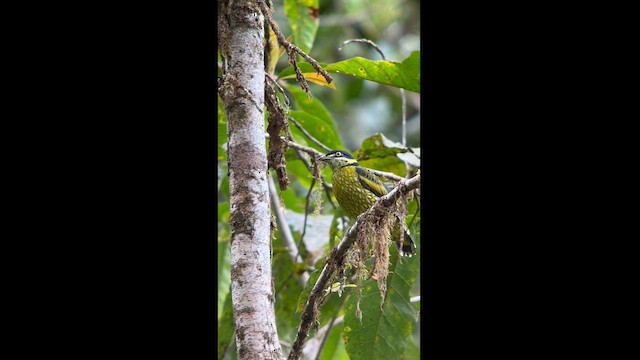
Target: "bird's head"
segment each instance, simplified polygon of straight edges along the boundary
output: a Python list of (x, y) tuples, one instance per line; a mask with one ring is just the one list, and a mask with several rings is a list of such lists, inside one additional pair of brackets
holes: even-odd
[(346, 151), (340, 150), (333, 150), (317, 159), (321, 161), (326, 164), (333, 169), (339, 168), (344, 166), (353, 164), (357, 164), (357, 160), (353, 159), (352, 155)]

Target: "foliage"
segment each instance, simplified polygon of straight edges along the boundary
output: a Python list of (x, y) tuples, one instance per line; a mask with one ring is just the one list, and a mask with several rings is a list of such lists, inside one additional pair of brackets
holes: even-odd
[[(324, 64), (322, 68), (331, 73), (341, 73), (368, 80), (420, 93), (420, 51), (414, 51), (411, 55), (400, 63), (391, 61), (374, 61), (367, 59), (357, 57), (331, 64)], [(300, 68), (307, 79), (318, 84), (334, 88), (336, 87), (329, 84), (321, 77), (317, 77), (315, 70), (309, 63), (299, 63)], [(295, 73), (293, 67), (286, 67), (279, 75), (279, 79), (288, 79), (295, 78)]]
[[(316, 0), (283, 0), (273, 2), (274, 16), (285, 36), (302, 50), (317, 60), (324, 69), (336, 75), (331, 85), (307, 62), (297, 62), (304, 76), (311, 83), (312, 97), (307, 96), (296, 81), (295, 72), (287, 60), (287, 54), (277, 43), (273, 32), (269, 31), (272, 57), (266, 67), (284, 91), (291, 105), (285, 111), (291, 119), (289, 129), (294, 142), (325, 153), (326, 149), (318, 143), (332, 149), (344, 149), (353, 153), (363, 166), (405, 177), (408, 169), (412, 175), (419, 167), (420, 141), (412, 127), (419, 126), (419, 104), (420, 81), (420, 52), (417, 48), (399, 49), (393, 46), (401, 41), (385, 30), (390, 27), (405, 26), (409, 37), (418, 33), (407, 20), (418, 12), (409, 11), (406, 17), (397, 8), (416, 8), (416, 1), (354, 1), (341, 8), (332, 3)], [(420, 352), (416, 325), (420, 305), (409, 298), (419, 295), (420, 239), (420, 214), (418, 202), (412, 199), (407, 205), (406, 222), (418, 247), (418, 256), (399, 260), (395, 248), (390, 248), (391, 258), (387, 283), (387, 296), (382, 304), (375, 279), (363, 279), (359, 306), (356, 288), (346, 287), (341, 294), (329, 292), (319, 310), (318, 329), (334, 323), (327, 333), (319, 359), (389, 359), (412, 358)], [(329, 198), (322, 184), (314, 178), (304, 162), (292, 148), (286, 152), (286, 169), (292, 185), (279, 193), (279, 201), (284, 207), (290, 227), (304, 264), (293, 264), (280, 228), (274, 232), (272, 266), (274, 280), (277, 328), (286, 355), (295, 337), (302, 307), (321, 270), (324, 259), (351, 222), (343, 223), (347, 219), (333, 198)], [(226, 120), (222, 104), (218, 97), (218, 260), (218, 317), (219, 323), (218, 358), (233, 358), (234, 341), (230, 291), (229, 236), (229, 199), (226, 163)], [(349, 44), (341, 54), (336, 50), (345, 39), (364, 36), (380, 44), (389, 60), (382, 60), (367, 44)], [(399, 130), (402, 124), (400, 88), (407, 90), (407, 145), (402, 145)], [(325, 19), (351, 19), (355, 17), (363, 33), (357, 37), (347, 25), (323, 25)], [(327, 183), (331, 184), (331, 171), (323, 168), (321, 174)], [(346, 284), (356, 283), (351, 270), (345, 272)], [(303, 286), (301, 278), (304, 271), (311, 275), (309, 282)], [(356, 317), (356, 306), (362, 310), (362, 322)], [(281, 104), (285, 104), (285, 98), (279, 92), (278, 97)], [(378, 16), (376, 10), (386, 12), (387, 17)], [(312, 330), (309, 340), (317, 334)]]

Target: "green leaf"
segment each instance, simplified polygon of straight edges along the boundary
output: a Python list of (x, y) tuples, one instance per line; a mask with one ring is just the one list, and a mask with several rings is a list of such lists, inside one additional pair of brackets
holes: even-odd
[(416, 278), (419, 268), (418, 264), (410, 258), (404, 258), (399, 264), (397, 252), (390, 248), (390, 265), (387, 280), (387, 292), (385, 300), (382, 304), (376, 282), (372, 280), (366, 281), (363, 285), (361, 302), (360, 307), (362, 311), (362, 323), (355, 317), (357, 297), (355, 293), (347, 300), (345, 312), (343, 338), (345, 342), (345, 346), (351, 360), (358, 360), (362, 359), (371, 360), (383, 359), (387, 360), (398, 359), (405, 352), (407, 338), (411, 335), (418, 316), (415, 306), (409, 302), (409, 292)]
[[(289, 116), (297, 121), (306, 131), (310, 135), (318, 141), (331, 149), (338, 149), (342, 148), (338, 133), (329, 125), (320, 118), (304, 111), (290, 111)], [(307, 139), (306, 141), (309, 146), (323, 153), (327, 151), (304, 135), (301, 135)]]
[(358, 160), (365, 160), (373, 158), (383, 158), (389, 156), (395, 156), (396, 154), (406, 152), (406, 148), (402, 146), (402, 144), (392, 141), (380, 133), (376, 133), (363, 141), (361, 147), (355, 155), (357, 156)]
[[(299, 295), (303, 289), (300, 280), (299, 273), (295, 272), (295, 267), (290, 258), (288, 251), (278, 252), (274, 252), (272, 265), (275, 288), (275, 304), (276, 324), (278, 331), (279, 338), (287, 342), (293, 342), (301, 316), (295, 312), (295, 310)], [(274, 243), (274, 248), (285, 246), (279, 233)]]
[(292, 30), (293, 38), (293, 43), (297, 46), (304, 52), (308, 54), (313, 44), (319, 24), (319, 0), (284, 0), (285, 12)]
[[(380, 60), (378, 61), (369, 60), (361, 57), (356, 57), (335, 63), (329, 64), (319, 64), (327, 72), (349, 75), (366, 80), (377, 82), (383, 84), (406, 89), (420, 94), (420, 51), (414, 51), (411, 55), (401, 62), (387, 61)], [(311, 64), (304, 62), (297, 62), (302, 73), (318, 73)], [(295, 72), (290, 65), (278, 73), (278, 78), (290, 79)]]
[(230, 261), (229, 242), (228, 241), (224, 242), (218, 242), (218, 312), (217, 317), (219, 321), (222, 315), (225, 300), (230, 289), (231, 280), (230, 277)]
[[(286, 88), (292, 96), (292, 102), (295, 106), (296, 111), (290, 111), (289, 116), (299, 122), (302, 127), (311, 135), (326, 146), (335, 149), (340, 149), (344, 148), (342, 144), (337, 126), (326, 107), (316, 97), (308, 98), (305, 92), (290, 83)], [(297, 128), (293, 123), (289, 125), (296, 141), (313, 148), (323, 153), (327, 151), (313, 142)]]
[(414, 51), (410, 56), (400, 63), (392, 61), (374, 61), (359, 57), (353, 58), (328, 65), (324, 69), (329, 72), (345, 74), (368, 80), (409, 90), (420, 94), (420, 51)]
[(324, 346), (321, 353), (320, 360), (339, 360), (348, 359), (346, 351), (344, 347), (344, 343), (342, 339), (343, 324), (341, 323), (331, 329), (330, 333)]
[[(400, 176), (405, 176), (406, 172), (406, 168), (403, 161), (407, 161), (411, 165), (418, 167), (420, 166), (420, 160), (415, 154), (408, 152), (408, 149), (401, 144), (393, 141), (389, 139), (382, 134), (377, 133), (363, 141), (360, 149), (354, 154), (362, 166), (385, 171), (390, 171)], [(414, 149), (419, 155), (419, 148)]]
[(420, 347), (416, 345), (416, 343), (412, 336), (407, 343), (407, 346), (405, 351), (402, 357), (400, 358), (403, 360), (408, 360), (419, 359), (420, 357)]
[(280, 193), (286, 209), (288, 211), (292, 211), (298, 213), (304, 213), (305, 209), (306, 197), (302, 196), (298, 196), (292, 188), (290, 187)]
[[(382, 171), (391, 172), (399, 176), (404, 177), (406, 174), (406, 168), (403, 162), (399, 160), (396, 156), (388, 156), (381, 158), (372, 158), (365, 160), (359, 160), (359, 164), (363, 167)], [(388, 182), (388, 180), (381, 178), (382, 182)]]
[[(295, 176), (295, 178), (299, 183), (300, 186), (305, 189), (305, 195), (296, 191), (296, 196), (306, 196), (306, 192), (310, 186), (312, 179), (312, 175), (300, 159), (296, 158), (289, 160), (288, 158), (286, 166), (288, 174)], [(296, 186), (295, 185), (292, 181), (292, 186)]]
[[(329, 249), (333, 248), (339, 241), (343, 234), (344, 229), (339, 229), (337, 225), (342, 222), (341, 217), (347, 218), (347, 216), (342, 208), (338, 207), (334, 213), (333, 219), (331, 224), (329, 238)], [(343, 224), (344, 227), (348, 224)]]
[(224, 304), (224, 309), (222, 313), (222, 316), (218, 322), (218, 359), (222, 359), (231, 341), (234, 334), (234, 328), (233, 313), (231, 297), (231, 292), (229, 291), (226, 297)]
[[(322, 271), (322, 266), (320, 268), (312, 272), (306, 285), (302, 292), (300, 294), (297, 303), (296, 309), (296, 313), (301, 313), (304, 309), (305, 305), (313, 287), (317, 281)], [(321, 264), (321, 261), (317, 262)]]
[[(330, 127), (336, 133), (338, 133), (338, 129), (336, 124), (329, 112), (322, 102), (316, 98), (308, 98), (306, 93), (295, 85), (288, 84), (286, 87), (293, 97), (293, 101), (297, 108), (295, 109), (306, 112), (322, 120), (326, 126)], [(337, 139), (338, 143), (341, 143), (340, 139), (338, 136)]]

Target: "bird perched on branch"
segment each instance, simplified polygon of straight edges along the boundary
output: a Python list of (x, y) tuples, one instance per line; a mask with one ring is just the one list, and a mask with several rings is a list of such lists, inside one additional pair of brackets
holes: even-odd
[[(359, 163), (347, 152), (340, 150), (333, 150), (318, 159), (326, 164), (332, 169), (333, 175), (333, 182), (332, 180), (333, 191), (338, 202), (349, 216), (355, 219), (361, 214), (368, 210), (377, 200), (380, 197), (388, 193), (387, 189), (377, 176), (369, 170), (359, 166)], [(415, 243), (409, 235), (402, 219), (398, 219), (398, 223), (391, 232), (391, 237), (398, 247), (398, 251), (401, 256), (413, 256), (416, 252)], [(403, 226), (404, 236), (400, 236), (400, 222)]]

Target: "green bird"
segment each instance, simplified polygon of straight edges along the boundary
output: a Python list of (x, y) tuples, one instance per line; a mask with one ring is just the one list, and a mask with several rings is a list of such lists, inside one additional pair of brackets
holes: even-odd
[[(366, 168), (360, 167), (358, 162), (347, 152), (340, 150), (333, 150), (318, 159), (326, 164), (332, 169), (333, 175), (333, 180), (332, 184), (335, 197), (340, 205), (350, 217), (355, 219), (361, 214), (368, 210), (377, 200), (380, 197), (388, 193), (388, 190), (376, 175)], [(399, 224), (391, 231), (391, 237), (396, 244), (400, 255), (410, 257), (416, 253), (416, 247), (414, 241), (408, 234), (408, 230), (404, 227), (404, 236), (400, 237)], [(400, 223), (404, 225), (404, 221), (398, 219)]]

